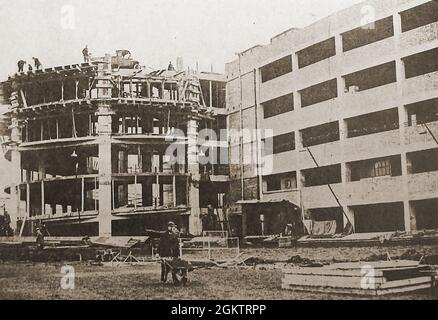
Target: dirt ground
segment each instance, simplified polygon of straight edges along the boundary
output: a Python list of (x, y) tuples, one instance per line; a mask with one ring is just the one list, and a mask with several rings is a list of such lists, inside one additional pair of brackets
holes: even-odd
[[(164, 285), (159, 282), (160, 266), (156, 264), (133, 267), (97, 267), (77, 263), (73, 264), (76, 276), (74, 290), (62, 290), (61, 285), (61, 269), (64, 264), (40, 264), (4, 262), (0, 264), (0, 299), (119, 299), (124, 300), (165, 299), (176, 300), (199, 299), (208, 300), (225, 299), (243, 299), (256, 300), (260, 299), (277, 300), (305, 300), (320, 299), (324, 300), (343, 299), (358, 299), (358, 297), (340, 295), (296, 292), (281, 290), (281, 270), (226, 269), (198, 269), (189, 275), (190, 282), (188, 287), (181, 288), (168, 284)], [(246, 249), (244, 254), (253, 255), (265, 259), (286, 260), (292, 256), (299, 255), (305, 258), (329, 261), (334, 258), (338, 260), (353, 260), (364, 255), (379, 254), (388, 252), (394, 256), (404, 253), (407, 248), (354, 248), (324, 249), (308, 248), (286, 249)], [(382, 299), (437, 300), (438, 296), (436, 291), (428, 290), (424, 292), (386, 297)], [(415, 249), (433, 253), (438, 252), (438, 247), (424, 247)]]

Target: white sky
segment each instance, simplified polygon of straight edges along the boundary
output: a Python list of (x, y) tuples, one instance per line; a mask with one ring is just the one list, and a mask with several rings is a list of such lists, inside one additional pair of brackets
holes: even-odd
[[(37, 56), (45, 66), (50, 66), (76, 63), (82, 60), (81, 50), (88, 43), (91, 52), (97, 56), (102, 56), (106, 53), (112, 53), (117, 49), (128, 49), (132, 51), (133, 57), (142, 63), (155, 68), (166, 67), (170, 60), (175, 61), (177, 56), (183, 56), (186, 65), (194, 67), (199, 60), (200, 69), (208, 72), (212, 63), (216, 71), (223, 72), (225, 63), (233, 60), (235, 52), (242, 51), (255, 45), (267, 43), (271, 37), (292, 27), (302, 27), (345, 7), (361, 2), (361, 0), (90, 0), (0, 0), (0, 35), (2, 51), (0, 66), (0, 77), (16, 71), (16, 62), (21, 58), (31, 63), (32, 56)], [(62, 11), (65, 6), (71, 6), (74, 10), (75, 26), (73, 30), (62, 28), (62, 21), (66, 21), (67, 14)]]
[[(133, 58), (148, 66), (155, 68), (165, 68), (170, 60), (175, 61), (178, 56), (184, 57), (185, 66), (195, 67), (197, 60), (201, 70), (209, 71), (212, 63), (215, 71), (223, 72), (225, 63), (233, 60), (236, 52), (242, 51), (255, 45), (268, 43), (270, 38), (292, 27), (303, 27), (332, 13), (362, 1), (363, 0), (68, 0), (0, 0), (0, 38), (1, 42), (0, 81), (17, 70), (17, 61), (21, 59), (31, 62), (33, 56), (39, 57), (44, 66), (55, 66), (81, 62), (82, 58), (81, 50), (87, 43), (93, 55), (102, 56), (106, 53), (112, 53), (117, 49), (129, 49), (133, 54)], [(0, 154), (0, 186), (9, 183), (7, 175), (8, 164)], [(68, 22), (70, 17), (74, 18), (74, 30), (62, 28), (62, 22)], [(69, 8), (74, 9), (74, 16), (67, 15)]]

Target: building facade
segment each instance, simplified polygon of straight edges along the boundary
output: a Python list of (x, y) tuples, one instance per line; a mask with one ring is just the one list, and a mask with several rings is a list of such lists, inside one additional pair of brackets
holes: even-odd
[[(1, 84), (3, 101), (9, 105), (8, 117), (9, 137), (3, 140), (7, 158), (12, 164), (13, 185), (7, 190), (11, 197), (9, 209), (19, 236), (32, 235), (37, 224), (44, 222), (52, 236), (143, 236), (147, 229), (164, 230), (168, 221), (173, 220), (187, 233), (198, 234), (202, 231), (201, 216), (207, 208), (214, 208), (219, 213), (222, 209), (222, 197), (227, 191), (228, 168), (224, 166), (199, 165), (200, 149), (198, 134), (204, 127), (218, 131), (226, 127), (224, 76), (213, 73), (201, 73), (191, 70), (175, 70), (170, 65), (168, 69), (147, 72), (130, 58), (119, 55), (94, 59), (91, 63), (77, 64), (15, 74)], [(216, 148), (220, 147), (220, 141), (209, 141)]]
[(438, 228), (438, 145), (435, 139), (438, 134), (438, 2), (425, 0), (378, 0), (367, 1), (339, 12), (302, 29), (291, 29), (271, 39), (270, 45), (252, 47), (226, 66), (228, 128), (239, 130), (253, 130), (256, 134), (242, 134), (236, 139), (230, 140), (230, 213), (241, 225), (242, 235), (252, 235), (280, 233), (299, 214), (304, 221), (337, 221), (337, 233), (341, 233), (349, 221), (357, 233), (397, 231), (411, 231)]

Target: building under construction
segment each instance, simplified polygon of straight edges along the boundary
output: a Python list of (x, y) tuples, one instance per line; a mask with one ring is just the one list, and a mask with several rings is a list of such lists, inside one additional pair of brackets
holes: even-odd
[[(129, 52), (121, 50), (114, 56), (93, 59), (90, 63), (75, 64), (15, 74), (2, 83), (3, 104), (9, 104), (7, 138), (4, 142), (6, 157), (12, 164), (13, 185), (6, 190), (10, 195), (9, 213), (16, 223), (17, 235), (33, 235), (36, 224), (44, 222), (52, 236), (142, 236), (146, 229), (162, 230), (169, 220), (175, 221), (183, 231), (198, 234), (202, 231), (201, 216), (209, 209), (222, 218), (223, 195), (227, 192), (228, 166), (216, 164), (199, 165), (201, 153), (197, 133), (205, 127), (216, 131), (226, 127), (225, 102), (225, 77), (219, 74), (169, 68), (150, 72), (131, 59)], [(209, 149), (219, 150), (221, 141), (209, 141)], [(167, 152), (176, 146), (181, 153), (174, 157)]]

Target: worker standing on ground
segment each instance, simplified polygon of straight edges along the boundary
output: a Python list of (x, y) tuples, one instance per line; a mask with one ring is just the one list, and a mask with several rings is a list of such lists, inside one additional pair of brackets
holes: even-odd
[(34, 65), (36, 69), (36, 70), (40, 70), (42, 67), (42, 65), (38, 58), (34, 57), (32, 58), (34, 61)]
[(24, 72), (24, 66), (25, 66), (27, 62), (23, 60), (19, 60), (17, 64), (18, 66), (18, 72), (20, 73)]
[(85, 63), (89, 63), (90, 61), (90, 53), (88, 47), (88, 45), (86, 45), (84, 49), (82, 51), (83, 56), (84, 60)]
[(44, 248), (44, 234), (40, 228), (38, 227), (36, 230), (36, 239), (37, 249), (39, 250), (43, 250)]
[[(169, 266), (171, 261), (176, 258), (179, 258), (180, 254), (179, 247), (179, 230), (174, 222), (170, 221), (168, 225), (167, 229), (161, 236), (158, 248), (158, 253), (161, 259), (161, 280), (163, 283), (167, 282), (167, 275), (171, 271)], [(176, 276), (176, 273), (172, 271), (172, 278), (174, 283), (177, 284), (178, 280)]]

